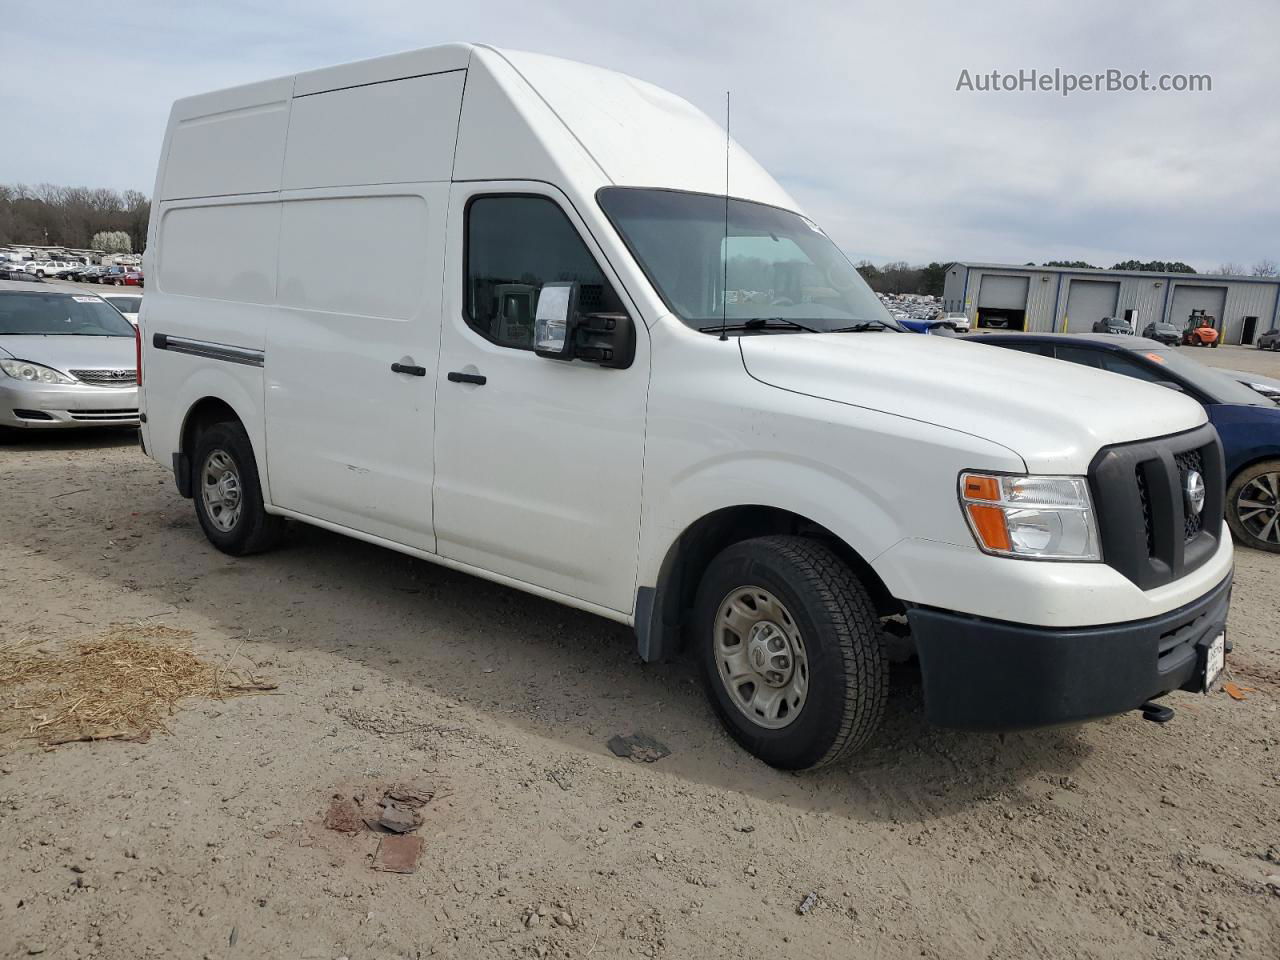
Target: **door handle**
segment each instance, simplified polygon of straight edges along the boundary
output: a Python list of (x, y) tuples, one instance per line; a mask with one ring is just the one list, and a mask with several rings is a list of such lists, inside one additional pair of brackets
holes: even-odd
[(416, 365), (411, 365), (395, 362), (391, 364), (391, 372), (420, 377), (425, 377), (427, 372), (425, 367)]
[(487, 379), (484, 375), (467, 373), (454, 371), (447, 374), (447, 378), (450, 382), (459, 383), (466, 383), (479, 385), (483, 385), (487, 383)]

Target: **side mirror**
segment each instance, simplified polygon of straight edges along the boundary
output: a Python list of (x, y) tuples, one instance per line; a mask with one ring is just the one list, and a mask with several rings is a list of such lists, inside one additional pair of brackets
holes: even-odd
[(611, 368), (627, 368), (634, 360), (636, 338), (634, 323), (626, 313), (582, 313), (579, 308), (580, 288), (578, 282), (554, 282), (543, 285), (538, 299), (534, 327), (534, 348), (537, 355), (544, 358), (565, 361), (580, 359)]

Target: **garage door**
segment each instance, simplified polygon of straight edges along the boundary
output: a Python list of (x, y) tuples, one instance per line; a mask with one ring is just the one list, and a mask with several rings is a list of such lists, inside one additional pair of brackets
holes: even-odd
[(981, 279), (978, 303), (979, 308), (1018, 310), (1025, 310), (1027, 305), (1029, 284), (1029, 277), (1023, 277), (992, 275), (984, 275)]
[(1208, 314), (1216, 318), (1217, 327), (1222, 330), (1223, 316), (1227, 291), (1227, 287), (1178, 284), (1174, 287), (1168, 321), (1180, 329), (1186, 326), (1190, 314), (1193, 309), (1203, 309)]
[(1105, 317), (1115, 316), (1120, 286), (1119, 282), (1071, 279), (1069, 284), (1066, 313), (1068, 332), (1091, 332), (1094, 323)]

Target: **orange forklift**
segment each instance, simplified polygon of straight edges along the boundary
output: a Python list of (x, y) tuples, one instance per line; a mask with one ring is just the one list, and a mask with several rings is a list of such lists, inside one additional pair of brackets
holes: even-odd
[(1216, 318), (1206, 314), (1205, 309), (1195, 309), (1191, 312), (1182, 336), (1182, 344), (1190, 346), (1218, 347), (1220, 340), (1220, 335), (1216, 325)]

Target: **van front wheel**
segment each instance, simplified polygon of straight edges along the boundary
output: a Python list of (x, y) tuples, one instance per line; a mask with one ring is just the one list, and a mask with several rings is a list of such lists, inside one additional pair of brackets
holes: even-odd
[(696, 622), (704, 677), (713, 706), (733, 737), (745, 748), (770, 765), (782, 769), (804, 769), (825, 765), (865, 743), (880, 724), (887, 694), (887, 673), (876, 610), (862, 585), (839, 557), (821, 542), (796, 536), (769, 536), (731, 545), (711, 562), (700, 585), (696, 603)]
[(198, 435), (192, 455), (193, 495), (198, 520), (207, 538), (219, 550), (232, 555), (244, 555), (263, 551), (275, 545), (283, 534), (284, 518), (266, 514), (258, 475), (250, 441), (242, 426), (235, 422), (221, 422), (210, 426)]

